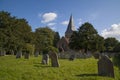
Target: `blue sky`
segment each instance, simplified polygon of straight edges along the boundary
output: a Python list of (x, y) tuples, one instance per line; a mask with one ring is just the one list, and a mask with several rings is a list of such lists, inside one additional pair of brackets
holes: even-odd
[(50, 26), (54, 31), (58, 31), (61, 36), (64, 36), (65, 31), (67, 27), (67, 24), (71, 14), (73, 15), (74, 22), (76, 29), (84, 23), (87, 22), (91, 23), (98, 32), (101, 35), (106, 38), (109, 37), (116, 37), (119, 41), (120, 39), (120, 0), (0, 0), (0, 11), (2, 10), (7, 11), (11, 13), (11, 15), (15, 16), (19, 18), (25, 18), (29, 23), (32, 28), (33, 32), (36, 28), (46, 26)]

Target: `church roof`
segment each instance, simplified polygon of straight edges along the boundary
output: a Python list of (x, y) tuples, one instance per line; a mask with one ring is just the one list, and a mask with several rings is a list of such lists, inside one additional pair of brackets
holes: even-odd
[(68, 26), (66, 31), (65, 34), (71, 33), (76, 30), (75, 29), (73, 18), (71, 14)]

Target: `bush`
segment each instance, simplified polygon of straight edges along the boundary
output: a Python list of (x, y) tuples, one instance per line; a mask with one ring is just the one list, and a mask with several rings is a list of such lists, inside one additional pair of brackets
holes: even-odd
[(26, 45), (25, 43), (23, 50), (24, 52), (28, 52), (30, 55), (34, 54), (34, 49), (35, 49), (34, 45), (27, 43)]
[(49, 46), (43, 49), (43, 54), (48, 54), (49, 50), (50, 51), (57, 53), (58, 53), (58, 49), (52, 46)]
[(118, 67), (120, 71), (120, 53), (116, 54), (115, 55), (113, 58), (113, 61), (114, 65)]

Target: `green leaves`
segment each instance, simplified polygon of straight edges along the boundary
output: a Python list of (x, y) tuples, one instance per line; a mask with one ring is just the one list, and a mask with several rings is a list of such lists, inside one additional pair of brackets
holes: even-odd
[(49, 46), (53, 46), (54, 34), (54, 33), (50, 28), (46, 27), (44, 27), (36, 29), (35, 34), (35, 45), (36, 49), (40, 51), (41, 49), (41, 51), (47, 47)]
[(109, 52), (114, 51), (112, 50), (116, 47), (117, 49), (117, 44), (120, 42), (114, 38), (110, 37), (105, 39), (105, 44), (104, 45), (106, 49), (105, 51)]
[(99, 50), (100, 51), (104, 49), (103, 46), (104, 48), (104, 38), (102, 38), (99, 34), (98, 36), (98, 31), (97, 33), (96, 29), (94, 29), (93, 25), (87, 22), (85, 23), (81, 26), (79, 27), (78, 31), (73, 32), (73, 35), (71, 36), (70, 43), (69, 44), (71, 49), (80, 50), (81, 49), (85, 49), (85, 51), (90, 50), (90, 51), (94, 51)]
[(32, 42), (31, 31), (31, 27), (30, 27), (25, 19), (20, 19), (10, 15), (10, 13), (2, 11), (0, 11), (0, 45), (1, 45), (0, 47), (2, 47), (2, 49), (6, 49), (6, 51), (15, 50), (13, 51), (20, 49), (20, 48), (22, 49), (24, 44), (26, 43), (30, 43)]

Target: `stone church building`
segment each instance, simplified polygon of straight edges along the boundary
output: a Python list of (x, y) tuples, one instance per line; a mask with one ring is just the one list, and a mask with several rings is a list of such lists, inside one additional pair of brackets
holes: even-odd
[(65, 32), (65, 36), (64, 36), (59, 40), (57, 44), (57, 48), (58, 48), (60, 53), (59, 54), (59, 58), (70, 58), (71, 55), (76, 57), (77, 58), (82, 58), (91, 57), (91, 54), (85, 54), (81, 51), (75, 51), (70, 49), (69, 46), (69, 42), (71, 35), (72, 37), (73, 31), (75, 31), (76, 30), (74, 24), (73, 17), (71, 14), (69, 21), (69, 23)]
[(71, 55), (76, 55), (74, 51), (69, 48), (69, 40), (71, 36), (73, 33), (74, 30), (75, 32), (75, 28), (72, 15), (70, 17), (69, 23), (65, 32), (65, 36), (64, 36), (59, 40), (57, 44), (57, 48), (58, 48), (60, 53), (59, 54), (59, 58), (70, 58)]
[(69, 40), (71, 36), (73, 33), (74, 30), (75, 32), (75, 28), (72, 15), (70, 17), (69, 23), (67, 29), (65, 33), (65, 36), (62, 37), (58, 43), (57, 46), (60, 52), (70, 51), (69, 50), (69, 45), (68, 47), (69, 41)]

